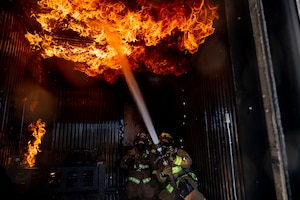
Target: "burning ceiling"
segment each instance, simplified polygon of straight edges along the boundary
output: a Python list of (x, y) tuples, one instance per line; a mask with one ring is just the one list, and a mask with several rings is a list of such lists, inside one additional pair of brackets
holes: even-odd
[[(38, 9), (34, 9), (32, 16), (40, 25), (42, 29), (32, 33), (27, 33), (26, 37), (29, 41), (33, 49), (41, 54), (43, 58), (56, 57), (75, 62), (74, 69), (85, 73), (90, 76), (101, 78), (112, 84), (122, 72), (122, 63), (119, 58), (120, 53), (125, 56), (130, 64), (130, 69), (135, 72), (144, 71), (150, 71), (156, 74), (172, 74), (179, 75), (189, 70), (190, 66), (189, 61), (189, 55), (193, 54), (197, 51), (200, 44), (204, 43), (206, 38), (210, 35), (214, 33), (213, 22), (218, 16), (217, 12), (218, 6), (211, 3), (207, 0), (122, 0), (124, 1), (110, 0), (40, 0), (38, 3)], [(114, 39), (119, 42), (113, 42)]]

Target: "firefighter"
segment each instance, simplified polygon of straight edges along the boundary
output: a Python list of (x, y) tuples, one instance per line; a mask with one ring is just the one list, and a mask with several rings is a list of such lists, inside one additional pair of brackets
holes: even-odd
[(150, 139), (149, 135), (143, 132), (139, 132), (136, 136), (134, 142), (134, 147), (128, 151), (121, 161), (121, 168), (128, 170), (128, 177), (126, 178), (125, 193), (125, 198), (129, 200), (152, 200), (157, 199), (157, 195), (159, 191), (158, 188), (157, 180), (152, 178), (151, 174), (153, 161), (150, 163), (150, 153), (152, 144), (152, 140)]
[(184, 150), (176, 147), (174, 147), (174, 140), (172, 136), (168, 133), (163, 132), (159, 138), (159, 144), (156, 152), (151, 151), (158, 156), (156, 160), (155, 159), (156, 169), (153, 171), (156, 175), (158, 181), (163, 184), (162, 189), (158, 195), (159, 200), (206, 200), (202, 193), (198, 189), (198, 181), (196, 175), (192, 172), (190, 168), (192, 164), (192, 160), (188, 153)]

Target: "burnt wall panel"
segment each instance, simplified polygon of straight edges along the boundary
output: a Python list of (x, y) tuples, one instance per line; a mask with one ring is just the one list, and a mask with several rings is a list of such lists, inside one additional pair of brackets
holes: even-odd
[(17, 104), (20, 103), (22, 104), (22, 100), (16, 99), (17, 92), (20, 91), (20, 86), (22, 83), (25, 66), (28, 64), (26, 58), (30, 58), (31, 52), (24, 38), (24, 32), (20, 27), (21, 25), (9, 11), (10, 7), (9, 6), (0, 9), (1, 32), (0, 33), (0, 60), (1, 64), (0, 69), (0, 125), (0, 161), (1, 165), (8, 165), (11, 159), (19, 156), (19, 144), (22, 127), (21, 123), (22, 117), (22, 110), (17, 109)]
[[(16, 167), (22, 167), (19, 162), (24, 158), (24, 154), (27, 150), (27, 145), (32, 133), (27, 130), (30, 123), (35, 123), (40, 117), (46, 124), (46, 133), (40, 146), (41, 151), (36, 157), (36, 167), (46, 169), (50, 167), (96, 165), (98, 161), (105, 165), (105, 188), (119, 188), (122, 183), (119, 179), (118, 168), (120, 138), (123, 130), (120, 121), (123, 116), (123, 100), (117, 84), (113, 86), (106, 83), (96, 81), (80, 74), (76, 74), (81, 84), (75, 83), (61, 76), (55, 71), (60, 63), (49, 60), (44, 61), (38, 56), (33, 54), (25, 37), (26, 29), (20, 21), (15, 19), (14, 14), (10, 7), (1, 7), (1, 16), (0, 53), (1, 66), (0, 70), (1, 92), (0, 113), (1, 124), (0, 140), (1, 166), (9, 167), (9, 179), (16, 183), (18, 173), (10, 168), (9, 164), (16, 164)], [(20, 160), (11, 160), (16, 158)]]
[[(155, 85), (151, 88), (141, 87), (157, 131), (168, 131), (178, 139), (182, 138), (184, 147), (191, 155), (194, 161), (192, 168), (198, 176), (201, 190), (208, 199), (273, 199), (274, 190), (270, 169), (270, 161), (262, 107), (260, 89), (256, 66), (256, 59), (252, 42), (252, 35), (245, 1), (226, 0), (220, 7), (221, 16), (216, 25), (216, 34), (209, 38), (194, 58), (194, 71), (180, 77), (147, 75), (138, 81), (143, 85), (145, 81)], [(123, 92), (125, 88), (106, 84), (71, 70), (73, 63), (54, 58), (44, 60), (31, 54), (24, 39), (24, 31), (14, 30), (20, 26), (8, 9), (1, 10), (0, 55), (1, 67), (1, 101), (0, 114), (1, 124), (0, 141), (1, 165), (8, 165), (9, 158), (22, 156), (30, 135), (26, 127), (40, 117), (47, 122), (46, 131), (41, 147), (42, 151), (37, 157), (37, 166), (44, 168), (55, 166), (94, 165), (97, 160), (106, 164), (105, 185), (107, 191), (116, 191), (121, 188), (123, 183), (118, 170), (118, 163), (121, 153), (120, 145), (124, 127), (122, 122), (124, 99)], [(33, 91), (43, 99), (28, 95)], [(32, 26), (25, 23), (21, 26)], [(118, 194), (112, 194), (115, 198)]]
[(105, 182), (105, 189), (119, 188), (122, 183), (118, 174), (119, 148), (124, 128), (122, 123), (123, 112), (122, 99), (114, 86), (103, 84), (96, 87), (88, 88), (74, 88), (67, 83), (60, 82), (57, 86), (56, 94), (56, 110), (54, 120), (49, 122), (47, 132), (44, 138), (42, 146), (42, 151), (38, 157), (38, 166), (45, 168), (51, 166), (55, 167), (62, 166), (77, 166), (94, 165), (98, 162), (104, 163), (106, 172), (104, 178)]
[(232, 86), (228, 85), (228, 79), (231, 74), (219, 73), (210, 76), (202, 77), (202, 81), (199, 82), (201, 86), (196, 88), (192, 95), (194, 100), (191, 100), (190, 105), (192, 108), (196, 103), (198, 106), (197, 113), (191, 114), (186, 123), (189, 134), (184, 136), (186, 146), (192, 153), (195, 158), (194, 166), (199, 175), (200, 183), (202, 189), (207, 196), (213, 199), (228, 199), (243, 198), (245, 194), (243, 193), (244, 189), (243, 177), (241, 176), (243, 169), (241, 162), (240, 150), (238, 140), (238, 136), (235, 131), (236, 127), (234, 109), (231, 105), (232, 101)]
[[(195, 73), (183, 77), (180, 82), (180, 89), (178, 101), (179, 113), (176, 115), (180, 116), (177, 123), (182, 131), (183, 146), (188, 150), (193, 159), (192, 169), (197, 172), (201, 191), (209, 199), (245, 199), (245, 187), (244, 183), (242, 159), (240, 148), (239, 138), (237, 130), (237, 124), (234, 93), (233, 76), (230, 61), (230, 57), (226, 41), (226, 37), (219, 32), (215, 37), (211, 37), (200, 51), (195, 62)], [(221, 58), (220, 61), (212, 61), (216, 57)]]
[[(97, 161), (104, 164), (106, 169), (105, 178), (105, 188), (118, 188), (122, 183), (119, 179), (118, 171), (119, 151), (120, 140), (121, 136), (120, 127), (121, 126), (119, 121), (109, 121), (95, 124), (88, 124), (78, 123), (66, 124), (56, 123), (55, 126), (60, 127), (58, 126), (64, 127), (62, 132), (53, 132), (52, 136), (46, 138), (51, 139), (52, 147), (49, 149), (42, 144), (42, 151), (39, 155), (37, 165), (43, 168), (55, 167), (59, 167), (63, 166), (67, 167), (96, 165)], [(71, 130), (76, 130), (75, 132)]]
[(220, 3), (219, 11), (220, 17), (215, 23), (216, 31), (214, 35), (208, 38), (193, 57), (193, 73), (178, 78), (175, 88), (176, 100), (176, 130), (178, 139), (183, 138), (182, 146), (189, 152), (193, 159), (193, 163), (192, 168), (198, 176), (200, 187), (200, 191), (209, 199), (245, 199), (246, 197), (244, 178), (243, 159), (241, 154), (240, 141), (237, 124), (236, 105), (234, 86), (234, 75), (232, 69), (230, 46), (228, 39), (226, 24), (225, 4)]

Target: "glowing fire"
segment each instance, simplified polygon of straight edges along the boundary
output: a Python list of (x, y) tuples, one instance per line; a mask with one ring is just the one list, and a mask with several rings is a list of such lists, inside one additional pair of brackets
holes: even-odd
[(75, 62), (75, 69), (84, 72), (90, 76), (101, 77), (105, 79), (109, 82), (114, 82), (117, 76), (122, 74), (121, 66), (117, 57), (117, 52), (107, 41), (107, 31), (119, 33), (122, 40), (121, 49), (128, 59), (131, 65), (132, 71), (151, 71), (157, 74), (172, 74), (179, 75), (185, 72), (189, 69), (188, 56), (197, 52), (199, 45), (203, 43), (208, 36), (214, 33), (213, 22), (218, 17), (217, 12), (218, 6), (210, 4), (207, 0), (129, 0), (125, 1), (109, 0), (40, 0), (38, 3), (40, 10), (32, 15), (40, 23), (42, 30), (38, 33), (27, 33), (26, 36), (35, 51), (41, 51), (43, 58), (56, 57), (63, 58)]
[(38, 119), (35, 125), (32, 122), (28, 127), (29, 131), (32, 131), (32, 135), (35, 139), (33, 142), (31, 141), (28, 142), (28, 149), (27, 153), (25, 153), (23, 162), (21, 163), (29, 167), (33, 167), (35, 164), (35, 156), (41, 151), (39, 147), (42, 141), (42, 139), (46, 131), (45, 128), (46, 124), (44, 121), (43, 123), (41, 119)]

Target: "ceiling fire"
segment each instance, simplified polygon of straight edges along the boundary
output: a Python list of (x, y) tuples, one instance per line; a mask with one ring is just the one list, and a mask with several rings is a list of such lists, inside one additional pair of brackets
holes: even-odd
[(75, 62), (74, 69), (85, 73), (90, 76), (101, 78), (110, 83), (114, 83), (118, 76), (122, 75), (122, 65), (118, 58), (118, 52), (114, 46), (107, 40), (115, 37), (118, 42), (118, 47), (129, 61), (131, 70), (136, 72), (143, 71), (150, 71), (154, 73), (163, 75), (172, 74), (179, 75), (189, 70), (191, 66), (189, 56), (197, 52), (199, 45), (205, 42), (207, 37), (214, 33), (213, 21), (218, 18), (217, 10), (219, 5), (214, 5), (207, 0), (138, 0), (134, 1), (130, 0), (123, 1), (111, 0), (39, 0), (37, 8), (33, 10), (32, 16), (40, 25), (41, 29), (25, 35), (29, 41), (34, 51), (41, 54), (43, 58), (56, 57)]

